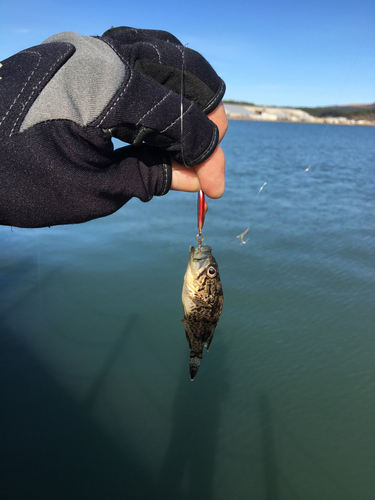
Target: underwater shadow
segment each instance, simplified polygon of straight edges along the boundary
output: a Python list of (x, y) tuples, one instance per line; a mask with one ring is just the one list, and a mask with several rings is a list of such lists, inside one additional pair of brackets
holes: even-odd
[(101, 370), (95, 378), (88, 393), (85, 398), (84, 403), (85, 406), (88, 410), (92, 408), (98, 395), (100, 392), (112, 368), (115, 364), (121, 354), (127, 340), (130, 335), (133, 335), (134, 331), (139, 320), (139, 315), (134, 313), (130, 314), (122, 333), (112, 347), (110, 352)]
[(217, 330), (209, 352), (204, 352), (202, 364), (194, 381), (190, 382), (189, 371), (189, 352), (188, 347), (182, 365), (172, 411), (172, 428), (171, 435), (160, 473), (157, 498), (168, 500), (194, 499), (199, 500), (214, 500), (213, 483), (218, 430), (220, 423), (221, 406), (224, 402), (228, 391), (228, 372), (225, 364), (226, 360), (226, 349), (219, 330)]
[(135, 326), (136, 317), (130, 316), (122, 337), (114, 348), (85, 402), (81, 405), (63, 389), (23, 342), (18, 332), (7, 329), (0, 323), (0, 499), (5, 500), (82, 500), (125, 499), (148, 500), (154, 497), (156, 486), (147, 469), (141, 465), (133, 448), (129, 443), (121, 443), (125, 446), (120, 450), (114, 442), (92, 418), (90, 409), (111, 365), (115, 360), (120, 343)]
[(280, 497), (279, 493), (277, 459), (275, 449), (275, 445), (273, 431), (273, 425), (271, 409), (270, 408), (268, 396), (262, 393), (259, 397), (260, 423), (261, 437), (263, 456), (263, 462), (265, 486), (265, 498), (268, 500), (278, 500)]

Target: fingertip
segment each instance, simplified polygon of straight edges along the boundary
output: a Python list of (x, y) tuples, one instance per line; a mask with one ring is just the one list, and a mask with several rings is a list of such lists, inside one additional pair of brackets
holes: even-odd
[(222, 102), (221, 102), (214, 111), (212, 111), (209, 115), (208, 113), (208, 118), (215, 123), (218, 128), (219, 132), (219, 142), (222, 140), (227, 131), (228, 125), (228, 121), (224, 106)]
[(225, 156), (221, 147), (218, 145), (213, 154), (203, 163), (195, 167), (201, 188), (208, 197), (215, 199), (219, 198), (223, 195), (225, 188)]

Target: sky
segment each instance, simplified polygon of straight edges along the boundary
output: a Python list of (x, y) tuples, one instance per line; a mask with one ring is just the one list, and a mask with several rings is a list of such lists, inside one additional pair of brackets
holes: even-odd
[(250, 102), (262, 105), (306, 107), (375, 102), (375, 0), (339, 1), (325, 0), (186, 0), (182, 2), (175, 0), (100, 1), (96, 0), (0, 0), (0, 61), (21, 50), (38, 44), (53, 34), (64, 31), (74, 31), (83, 35), (99, 35), (112, 26), (127, 26), (168, 30), (174, 34), (183, 44), (202, 53), (228, 85), (225, 99)]

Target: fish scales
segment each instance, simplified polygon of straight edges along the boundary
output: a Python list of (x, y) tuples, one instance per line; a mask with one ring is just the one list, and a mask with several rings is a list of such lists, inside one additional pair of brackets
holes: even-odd
[(199, 368), (203, 354), (203, 347), (205, 346), (208, 352), (222, 310), (223, 302), (223, 294), (219, 271), (217, 263), (213, 256), (211, 247), (205, 245), (195, 248), (190, 246), (190, 256), (184, 279), (184, 283), (182, 293), (182, 301), (184, 309), (184, 320), (186, 337), (190, 348), (189, 369), (191, 380), (193, 380)]

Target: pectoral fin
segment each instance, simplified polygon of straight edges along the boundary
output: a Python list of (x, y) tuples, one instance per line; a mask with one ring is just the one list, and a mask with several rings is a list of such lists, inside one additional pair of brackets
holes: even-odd
[(209, 337), (207, 341), (204, 343), (206, 344), (204, 344), (208, 352), (209, 350), (209, 348), (212, 341), (215, 330), (214, 327), (212, 331), (212, 332)]

